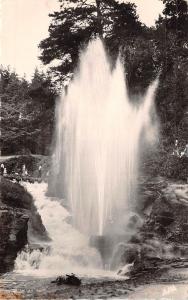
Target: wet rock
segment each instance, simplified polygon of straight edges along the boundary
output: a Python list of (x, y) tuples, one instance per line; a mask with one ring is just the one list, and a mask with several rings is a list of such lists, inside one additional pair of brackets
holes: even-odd
[(121, 276), (125, 276), (126, 274), (130, 274), (129, 273), (132, 268), (134, 264), (134, 262), (130, 264), (127, 264), (119, 269), (117, 272), (117, 274)]
[(69, 285), (80, 286), (81, 284), (81, 279), (80, 279), (76, 276), (73, 274), (68, 275), (68, 274), (65, 276), (61, 276), (57, 277), (55, 281), (52, 281), (52, 283), (56, 283), (58, 285), (66, 284)]
[(143, 244), (141, 248), (140, 254), (142, 258), (144, 257), (148, 258), (152, 257), (155, 258), (153, 257), (158, 257), (159, 251), (158, 253), (158, 248), (153, 246), (154, 245), (148, 244)]
[[(188, 258), (188, 192), (188, 185), (181, 183), (175, 184), (168, 181), (155, 195), (153, 199), (150, 198), (151, 195), (144, 190), (144, 195), (146, 195), (147, 200), (142, 202), (143, 206), (139, 208), (142, 215), (144, 214), (145, 220), (143, 225), (139, 230), (129, 241), (136, 246), (139, 245), (140, 249), (138, 259), (134, 261), (134, 265), (130, 273), (131, 278), (135, 278), (141, 281), (144, 279), (146, 282), (152, 278), (155, 278), (171, 267), (173, 258)], [(154, 191), (153, 186), (146, 185), (148, 188), (152, 188)], [(124, 255), (129, 257), (126, 249)], [(179, 262), (177, 262), (177, 267), (179, 267)]]
[(160, 215), (158, 216), (156, 216), (156, 223), (157, 221), (160, 225), (165, 227), (170, 225), (170, 224), (174, 222), (175, 219), (174, 216), (173, 212), (167, 211), (161, 211)]
[(130, 264), (138, 259), (139, 255), (139, 251), (138, 248), (133, 245), (129, 245), (125, 250), (124, 254), (124, 258), (126, 263)]
[[(140, 231), (144, 239), (151, 239), (156, 238), (161, 241), (162, 244), (165, 240), (165, 243), (173, 243), (188, 244), (188, 200), (184, 199), (186, 196), (185, 189), (186, 191), (186, 185), (181, 184), (177, 185), (169, 183), (158, 195), (151, 207), (150, 213), (146, 217), (144, 224)], [(184, 197), (182, 200), (181, 196)]]
[(143, 176), (139, 178), (138, 186), (138, 190), (139, 200), (136, 205), (136, 211), (140, 214), (149, 215), (151, 211), (153, 205), (161, 193), (162, 189), (164, 189), (165, 188), (167, 184), (163, 178), (159, 177), (155, 177), (151, 176), (152, 177), (145, 176)]
[(142, 226), (143, 222), (142, 218), (137, 214), (136, 213), (132, 215), (129, 219), (127, 226), (129, 229), (137, 231), (141, 226)]
[(14, 261), (16, 257), (18, 252), (24, 247), (27, 242), (27, 233), (29, 216), (26, 217), (21, 211), (15, 211), (12, 209), (7, 209), (2, 212), (1, 210), (0, 223), (0, 237), (1, 235), (0, 242), (0, 273), (6, 272), (12, 270), (12, 269), (14, 265)]
[(21, 251), (28, 242), (28, 229), (31, 234), (47, 240), (47, 235), (45, 229), (34, 205), (33, 200), (30, 194), (21, 186), (17, 183), (14, 183), (2, 177), (0, 179), (0, 273), (11, 271), (13, 268), (15, 259), (19, 251)]
[(114, 252), (111, 265), (112, 269), (116, 269), (127, 264), (130, 264), (138, 260), (140, 250), (138, 245), (134, 244), (131, 244), (119, 243), (114, 251)]
[(135, 244), (140, 244), (141, 242), (141, 236), (138, 234), (133, 235), (130, 239), (129, 242)]

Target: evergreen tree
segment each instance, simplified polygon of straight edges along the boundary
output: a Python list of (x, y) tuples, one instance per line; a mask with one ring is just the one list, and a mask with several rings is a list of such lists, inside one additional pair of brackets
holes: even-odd
[[(29, 97), (27, 93), (28, 91), (28, 86), (27, 82), (23, 79), (19, 79), (16, 73), (12, 72), (8, 69), (3, 69), (3, 67), (0, 71), (1, 75), (0, 84), (1, 110), (1, 147), (9, 152), (16, 151), (21, 147), (23, 147), (23, 142), (24, 144), (25, 137), (28, 133), (27, 129), (24, 124), (29, 117), (27, 114), (27, 106)], [(21, 117), (26, 116), (23, 118)]]
[(8, 69), (1, 68), (0, 73), (0, 87), (1, 109), (1, 149), (3, 154), (22, 154), (30, 153), (45, 154), (49, 152), (52, 137), (54, 118), (54, 112), (56, 92), (50, 77), (40, 73), (36, 70), (31, 83), (27, 82), (27, 80), (23, 78), (19, 78), (15, 72), (12, 72)]
[(62, 3), (60, 11), (54, 13), (50, 15), (52, 19), (49, 29), (49, 37), (40, 42), (39, 48), (42, 50), (41, 59), (44, 64), (49, 64), (54, 61), (59, 62), (57, 66), (53, 66), (52, 70), (57, 77), (64, 80), (71, 76), (78, 61), (80, 49), (85, 47), (85, 46), (91, 38), (98, 35), (103, 38), (110, 53), (116, 56), (118, 55), (121, 44), (127, 39), (131, 37), (132, 38), (137, 35), (143, 30), (142, 25), (139, 21), (136, 12), (136, 8), (134, 4), (128, 3), (120, 3), (114, 0), (92, 1), (79, 0), (79, 1), (70, 0), (60, 1)]
[(187, 95), (188, 89), (187, 91), (188, 78), (187, 80), (188, 66), (187, 62), (188, 52), (187, 36), (188, 32), (188, 17), (187, 13), (188, 5), (185, 0), (163, 0), (165, 7), (163, 11), (163, 16), (160, 16), (156, 24), (155, 38), (157, 42), (157, 46), (158, 60), (161, 65), (162, 72), (161, 75), (160, 86), (158, 90), (157, 101), (158, 111), (162, 125), (162, 132), (164, 137), (173, 142), (175, 138), (184, 139), (187, 131), (186, 113), (188, 109)]
[(29, 89), (29, 93), (31, 100), (29, 110), (32, 115), (31, 124), (32, 128), (37, 132), (37, 135), (34, 144), (35, 151), (42, 154), (49, 153), (50, 148), (51, 144), (54, 127), (55, 102), (57, 94), (54, 86), (51, 79), (48, 75), (41, 73), (36, 69), (33, 76)]
[(186, 0), (162, 0), (162, 1), (165, 5), (165, 7), (163, 11), (164, 18), (160, 20), (163, 21), (163, 19), (165, 19), (166, 26), (168, 31), (175, 33), (179, 39), (187, 39), (188, 35), (188, 4)]

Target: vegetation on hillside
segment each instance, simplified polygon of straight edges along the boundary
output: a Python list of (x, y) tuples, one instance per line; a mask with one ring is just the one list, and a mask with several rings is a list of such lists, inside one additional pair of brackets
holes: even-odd
[(116, 0), (77, 1), (73, 0), (60, 1), (60, 9), (50, 15), (51, 19), (49, 30), (49, 36), (40, 42), (41, 59), (44, 64), (49, 66), (52, 78), (36, 70), (30, 84), (24, 78), (20, 79), (15, 72), (1, 68), (0, 93), (2, 103), (1, 138), (1, 146), (4, 154), (26, 153), (49, 154), (52, 140), (55, 116), (55, 100), (58, 93), (59, 84), (65, 85), (69, 79), (73, 77), (79, 58), (80, 52), (87, 44), (90, 39), (99, 36), (103, 39), (107, 51), (111, 58), (112, 67), (118, 55), (120, 55), (125, 68), (125, 74), (131, 95), (142, 94), (154, 78), (160, 74), (159, 86), (156, 97), (156, 106), (160, 124), (160, 153), (168, 154), (176, 138), (184, 145), (187, 141), (188, 121), (188, 103), (187, 99), (188, 91), (188, 45), (187, 41), (188, 35), (188, 17), (187, 10), (188, 6), (186, 0), (161, 0), (164, 4), (163, 14), (159, 16), (155, 26), (150, 28), (140, 22), (136, 9), (136, 4), (120, 2)]
[(1, 67), (0, 70), (0, 86), (1, 108), (1, 134), (0, 138), (2, 154), (6, 155), (11, 154), (28, 154), (30, 153), (45, 154), (49, 153), (51, 142), (51, 138), (53, 133), (55, 101), (57, 93), (50, 77), (36, 70), (30, 83), (24, 78), (19, 78), (16, 73), (8, 69)]

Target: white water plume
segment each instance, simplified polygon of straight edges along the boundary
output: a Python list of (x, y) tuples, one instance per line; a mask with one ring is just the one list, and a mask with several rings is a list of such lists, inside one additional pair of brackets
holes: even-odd
[(57, 111), (57, 139), (54, 162), (54, 189), (60, 193), (66, 200), (72, 216), (74, 227), (88, 236), (97, 235), (104, 235), (112, 233), (125, 234), (126, 228), (121, 221), (134, 205), (136, 197), (136, 186), (141, 138), (147, 140), (146, 135), (151, 132), (152, 124), (151, 116), (155, 92), (157, 85), (157, 80), (151, 84), (139, 107), (131, 103), (125, 82), (123, 66), (118, 58), (114, 71), (111, 68), (100, 38), (90, 42), (87, 48), (80, 57), (80, 65), (74, 80), (70, 83), (67, 94), (61, 99)]
[[(119, 59), (112, 71), (102, 43), (100, 38), (90, 42), (87, 48), (81, 55), (79, 68), (74, 79), (70, 84), (66, 95), (61, 98), (57, 110), (56, 142), (52, 175), (49, 191), (64, 199), (63, 204), (60, 199), (47, 197), (42, 185), (27, 185), (27, 189), (32, 194), (39, 213), (52, 241), (49, 248), (42, 252), (35, 250), (31, 253), (23, 251), (16, 260), (16, 269), (30, 271), (38, 269), (40, 274), (75, 272), (79, 275), (83, 270), (91, 275), (93, 270), (103, 265), (98, 251), (88, 245), (94, 236), (94, 246), (109, 245), (112, 249), (99, 249), (103, 260), (103, 264), (108, 263), (113, 255), (113, 247), (118, 242), (122, 241), (126, 242), (128, 238), (128, 229), (129, 217), (134, 209), (136, 198), (137, 177), (140, 151), (141, 144), (148, 142), (147, 136), (154, 127), (152, 121), (152, 113), (157, 80), (152, 82), (139, 107), (132, 103), (129, 97), (124, 77), (124, 69)], [(67, 216), (71, 216), (72, 224), (67, 223)], [(70, 213), (62, 206), (66, 203)], [(107, 250), (108, 256), (106, 260), (106, 253), (102, 250)]]

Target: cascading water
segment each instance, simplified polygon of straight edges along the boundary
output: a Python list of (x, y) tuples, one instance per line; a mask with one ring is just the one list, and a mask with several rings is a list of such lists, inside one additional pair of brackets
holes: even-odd
[[(119, 58), (113, 71), (111, 68), (100, 38), (90, 42), (86, 50), (81, 54), (79, 70), (70, 84), (67, 92), (60, 100), (57, 109), (56, 144), (53, 162), (53, 169), (49, 191), (54, 195), (64, 199), (71, 215), (71, 225), (66, 222), (67, 212), (58, 199), (46, 197), (44, 191), (40, 189), (41, 185), (34, 187), (27, 184), (27, 188), (32, 194), (44, 224), (52, 240), (49, 251), (21, 252), (16, 261), (16, 269), (30, 272), (34, 269), (39, 269), (40, 273), (57, 272), (75, 272), (80, 273), (80, 267), (86, 267), (87, 273), (92, 273), (89, 269), (97, 269), (101, 263), (100, 257), (96, 250), (89, 246), (89, 240), (94, 236), (99, 238), (99, 242), (104, 244), (103, 236), (111, 237), (106, 245), (113, 248), (119, 240), (114, 238), (123, 235), (123, 241), (126, 242), (127, 226), (130, 214), (135, 204), (137, 175), (141, 142), (146, 141), (153, 128), (152, 121), (152, 110), (154, 97), (157, 84), (157, 80), (150, 86), (140, 106), (133, 105), (129, 98), (124, 78), (124, 70)], [(113, 250), (108, 252), (107, 260), (103, 259), (103, 264), (110, 264)]]
[(40, 215), (41, 215), (42, 221), (52, 241), (44, 243), (44, 241), (41, 243), (39, 248), (43, 247), (44, 251), (36, 250), (30, 251), (29, 249), (21, 252), (16, 259), (15, 268), (16, 272), (20, 272), (26, 274), (31, 274), (43, 276), (52, 276), (60, 274), (66, 274), (66, 272), (74, 272), (78, 274), (83, 274), (86, 269), (90, 270), (90, 274), (97, 273), (96, 269), (99, 269), (101, 265), (101, 261), (100, 256), (95, 249), (88, 246), (89, 244), (88, 239), (69, 224), (68, 219), (70, 215), (66, 209), (61, 204), (60, 199), (46, 196), (47, 187), (47, 183), (36, 183), (34, 184), (26, 183), (25, 186), (28, 192), (30, 192), (35, 200), (35, 204)]
[(69, 86), (67, 93), (61, 100), (58, 107), (57, 122), (57, 140), (54, 163), (54, 182), (55, 190), (67, 200), (67, 204), (71, 212), (74, 226), (80, 231), (88, 236), (97, 235), (119, 234), (123, 235), (126, 231), (126, 227), (123, 221), (128, 213), (135, 204), (137, 172), (139, 155), (140, 138), (144, 139), (144, 135), (152, 125), (151, 116), (154, 95), (157, 84), (157, 79), (149, 88), (139, 108), (130, 102), (124, 78), (123, 66), (118, 58), (115, 68), (112, 71), (102, 43), (100, 38), (90, 42), (86, 50), (82, 54), (80, 60), (80, 66), (76, 76)]

